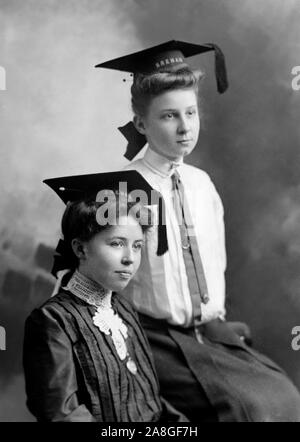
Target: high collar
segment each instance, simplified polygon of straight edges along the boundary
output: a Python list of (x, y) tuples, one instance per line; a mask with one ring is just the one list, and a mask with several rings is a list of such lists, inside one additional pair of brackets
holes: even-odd
[(183, 160), (175, 161), (170, 160), (154, 151), (148, 147), (144, 156), (143, 159), (144, 164), (149, 168), (155, 173), (160, 176), (164, 178), (170, 177), (176, 168), (177, 168), (183, 164)]
[(100, 285), (83, 274), (76, 270), (72, 276), (65, 289), (68, 290), (76, 296), (87, 302), (88, 304), (93, 305), (97, 307), (107, 308), (111, 308), (111, 300), (112, 292), (105, 289)]

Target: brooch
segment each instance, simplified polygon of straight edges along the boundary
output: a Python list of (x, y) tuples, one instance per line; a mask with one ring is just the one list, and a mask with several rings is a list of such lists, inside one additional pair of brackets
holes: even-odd
[(112, 340), (115, 348), (120, 359), (123, 361), (127, 358), (126, 367), (134, 376), (137, 372), (137, 368), (135, 363), (129, 355), (125, 341), (128, 336), (128, 330), (126, 326), (118, 315), (114, 312), (112, 308), (105, 309), (98, 307), (96, 312), (93, 318), (93, 322), (100, 330), (102, 332), (107, 335), (111, 335)]

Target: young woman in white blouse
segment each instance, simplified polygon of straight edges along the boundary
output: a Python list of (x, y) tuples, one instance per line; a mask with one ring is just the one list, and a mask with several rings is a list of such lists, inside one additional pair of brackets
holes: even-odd
[(222, 94), (227, 87), (224, 57), (220, 49), (214, 44), (196, 45), (175, 41), (171, 41), (149, 49), (98, 65), (102, 67), (133, 72), (132, 97), (133, 121), (120, 129), (129, 142), (125, 157), (131, 160), (147, 142), (148, 146), (144, 157), (130, 164), (126, 169), (136, 169), (150, 184), (163, 195), (166, 207), (166, 221), (169, 249), (163, 256), (156, 256), (157, 236), (154, 232), (147, 234), (145, 252), (139, 272), (125, 290), (139, 312), (151, 344), (163, 394), (174, 406), (194, 421), (300, 421), (300, 395), (292, 383), (275, 363), (249, 346), (249, 332), (246, 326), (240, 323), (227, 323), (225, 319), (225, 278), (226, 258), (222, 202), (208, 174), (200, 169), (184, 164), (183, 159), (191, 153), (197, 144), (201, 123), (199, 112), (199, 81), (202, 77), (201, 71), (192, 71), (185, 58), (203, 52), (214, 51), (218, 89)]

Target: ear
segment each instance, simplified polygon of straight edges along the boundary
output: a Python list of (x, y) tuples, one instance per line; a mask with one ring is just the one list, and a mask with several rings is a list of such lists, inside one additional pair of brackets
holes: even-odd
[(80, 240), (76, 238), (74, 238), (71, 242), (72, 249), (74, 253), (79, 260), (83, 260), (86, 259), (86, 250), (85, 243)]
[(144, 135), (145, 135), (145, 127), (144, 120), (141, 116), (135, 115), (133, 119), (133, 122), (135, 127), (138, 132)]

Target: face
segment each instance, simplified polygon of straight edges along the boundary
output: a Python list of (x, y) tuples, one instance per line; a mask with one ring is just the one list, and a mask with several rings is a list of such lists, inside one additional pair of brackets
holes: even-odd
[(143, 233), (141, 227), (138, 222), (131, 217), (120, 217), (118, 225), (112, 226), (95, 235), (91, 240), (82, 244), (83, 250), (83, 255), (80, 259), (79, 271), (100, 284), (106, 289), (114, 291), (120, 291), (125, 288), (136, 272), (140, 264), (143, 241)]
[(150, 148), (165, 157), (171, 160), (178, 160), (191, 153), (197, 143), (200, 127), (200, 122), (198, 110), (198, 105), (196, 93), (194, 89), (180, 89), (168, 91), (152, 99), (148, 108), (147, 116), (141, 118), (137, 117), (136, 124), (139, 131), (145, 134)]

